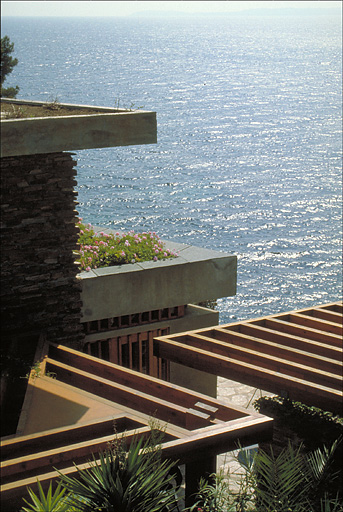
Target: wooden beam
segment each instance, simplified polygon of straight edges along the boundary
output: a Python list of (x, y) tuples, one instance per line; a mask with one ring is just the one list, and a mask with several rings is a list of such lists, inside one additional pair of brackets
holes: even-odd
[[(78, 388), (114, 402), (144, 413), (153, 417), (156, 415), (158, 419), (170, 423), (186, 428), (186, 413), (190, 408), (170, 402), (166, 399), (158, 398), (141, 391), (113, 382), (109, 380), (48, 358), (47, 363), (48, 371), (53, 371), (56, 375), (57, 380), (61, 381)], [(199, 426), (203, 426), (201, 420)], [(195, 423), (197, 418), (194, 418)]]
[(341, 326), (342, 324), (342, 314), (341, 314), (337, 312), (322, 308), (314, 308), (312, 311), (313, 316), (320, 319), (334, 323), (336, 323)]
[[(258, 415), (258, 417), (248, 417), (232, 421), (222, 427), (216, 426), (200, 430), (185, 437), (179, 444), (172, 441), (162, 444), (162, 455), (164, 459), (168, 458), (177, 461), (181, 464), (191, 462), (202, 456), (207, 446), (209, 456), (211, 456), (237, 448), (237, 438), (242, 446), (247, 446), (262, 441), (271, 440), (273, 420), (264, 416)], [(37, 477), (46, 492), (50, 481), (57, 481), (60, 475), (55, 471), (48, 471), (35, 476), (21, 479), (1, 485), (2, 505), (3, 512), (11, 512), (18, 509), (22, 506), (22, 496), (26, 495), (28, 486), (37, 492)], [(72, 477), (76, 475), (76, 467), (73, 465), (61, 469), (61, 473)], [(78, 465), (79, 470), (86, 469), (89, 463), (83, 463)]]
[[(340, 376), (303, 364), (271, 355), (230, 343), (217, 340), (197, 334), (189, 334), (185, 336), (174, 337), (173, 340), (178, 341), (186, 345), (201, 349), (219, 355), (234, 359), (239, 361), (271, 370), (276, 370), (280, 373), (326, 386), (335, 389), (341, 389), (342, 385), (342, 380)], [(236, 337), (240, 342), (244, 340), (251, 344), (251, 339), (239, 333), (232, 333), (232, 338)]]
[(261, 415), (258, 417), (248, 416), (245, 418), (235, 420), (222, 424), (200, 429), (192, 433), (189, 437), (163, 443), (162, 448), (163, 457), (174, 460), (178, 460), (180, 464), (188, 463), (203, 458), (206, 454), (209, 456), (216, 455), (237, 449), (239, 445), (246, 446), (271, 439), (273, 428), (273, 419)]
[(294, 314), (290, 314), (289, 317), (290, 321), (297, 324), (305, 326), (308, 328), (318, 330), (326, 333), (328, 332), (340, 336), (342, 341), (343, 330), (342, 326), (336, 323), (331, 322), (315, 318), (311, 316), (298, 313)]
[[(302, 350), (288, 345), (289, 340), (292, 339), (291, 345), (295, 345), (294, 341), (294, 337), (289, 337), (282, 335), (278, 336), (277, 331), (270, 331), (266, 333), (264, 328), (255, 325), (245, 324), (241, 326), (241, 332), (231, 331), (229, 329), (215, 328), (216, 338), (220, 338), (220, 332), (224, 341), (225, 337), (233, 343), (243, 347), (249, 348), (258, 352), (281, 358), (287, 361), (291, 361), (295, 363), (300, 364), (338, 375), (342, 374), (342, 363), (328, 357), (310, 352), (312, 347), (310, 343), (305, 346), (309, 351)], [(273, 338), (273, 342), (264, 338)], [(287, 344), (281, 343), (285, 339)]]
[(307, 327), (294, 323), (290, 321), (288, 315), (284, 317), (272, 318), (270, 317), (265, 320), (267, 327), (272, 329), (302, 337), (322, 343), (326, 343), (333, 346), (340, 347), (342, 343), (342, 338), (336, 334), (330, 333)]
[(231, 358), (211, 353), (205, 350), (184, 345), (184, 344), (161, 337), (155, 339), (155, 348), (158, 355), (175, 362), (243, 383), (263, 390), (282, 395), (287, 391), (290, 398), (312, 404), (327, 410), (340, 411), (342, 406), (342, 394), (337, 390), (318, 384), (294, 377), (291, 377), (276, 370), (267, 369)]
[[(55, 467), (59, 469), (67, 467), (73, 463), (80, 464), (92, 459), (92, 453), (97, 454), (101, 451), (104, 451), (115, 438), (115, 434), (113, 431), (110, 435), (88, 439), (89, 440), (71, 444), (61, 446), (57, 448), (33, 453), (8, 460), (1, 463), (1, 467), (2, 483), (7, 483), (11, 481), (20, 479), (23, 475), (28, 476), (32, 476), (40, 472), (48, 470)], [(145, 426), (137, 429), (125, 432), (125, 442), (128, 443), (132, 440), (134, 436), (140, 437), (149, 434), (151, 430), (149, 426)]]
[(109, 344), (109, 358), (113, 363), (118, 364), (118, 342), (117, 338), (112, 338), (108, 340)]
[(94, 437), (95, 431), (98, 437), (108, 435), (111, 433), (114, 435), (114, 429), (118, 433), (140, 427), (145, 426), (134, 418), (127, 414), (123, 413), (115, 416), (111, 416), (106, 419), (98, 419), (69, 426), (61, 427), (33, 434), (17, 437), (19, 436), (1, 440), (1, 453), (3, 461), (10, 458), (22, 457), (41, 450), (43, 446), (46, 450), (58, 448), (68, 443), (80, 442), (88, 440)]
[(335, 303), (327, 304), (319, 306), (322, 309), (328, 309), (328, 310), (336, 312), (342, 315), (343, 315), (343, 302), (339, 302), (341, 303)]
[(184, 416), (188, 408), (175, 405), (152, 396), (137, 390), (111, 381), (105, 378), (97, 376), (63, 363), (50, 359), (47, 360), (47, 368), (51, 371), (55, 372), (58, 380), (106, 399), (152, 416), (158, 411), (158, 417), (164, 421), (169, 421), (183, 427), (185, 426)]
[(199, 401), (216, 406), (218, 410), (216, 418), (225, 421), (245, 416), (246, 412), (243, 408), (232, 406), (228, 407), (221, 401), (179, 386), (114, 364), (94, 357), (87, 354), (83, 354), (68, 347), (50, 344), (49, 356), (55, 360), (70, 365), (94, 375), (100, 375), (104, 378), (130, 388), (140, 390), (144, 390), (144, 392), (157, 398), (163, 399), (167, 397), (170, 402), (189, 408), (194, 406), (195, 402)]
[[(246, 335), (272, 342), (279, 346), (281, 345), (285, 350), (286, 346), (290, 351), (290, 353), (295, 353), (295, 358), (297, 353), (304, 354), (310, 354), (313, 360), (324, 361), (324, 366), (322, 369), (336, 373), (334, 369), (336, 365), (341, 366), (342, 358), (342, 352), (338, 347), (327, 344), (321, 343), (317, 341), (311, 340), (283, 332), (255, 323), (245, 323), (241, 325), (241, 332)], [(325, 362), (328, 362), (328, 367), (325, 366)], [(333, 361), (335, 366), (329, 364)], [(221, 332), (224, 328), (219, 328)]]

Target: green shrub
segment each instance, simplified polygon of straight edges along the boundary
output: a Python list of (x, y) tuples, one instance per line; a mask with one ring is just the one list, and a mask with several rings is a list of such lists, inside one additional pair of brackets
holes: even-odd
[(3, 84), (7, 76), (12, 72), (14, 67), (18, 64), (18, 59), (11, 57), (11, 53), (13, 53), (14, 49), (14, 43), (12, 43), (7, 35), (1, 38), (1, 60), (0, 71), (1, 93), (1, 97), (14, 98), (18, 94), (19, 90), (19, 86), (4, 88)]
[(175, 464), (167, 461), (161, 461), (160, 451), (151, 445), (151, 439), (146, 440), (142, 438), (133, 440), (127, 453), (120, 445), (112, 446), (99, 455), (99, 461), (93, 460), (87, 469), (79, 470), (75, 478), (60, 474), (62, 485), (71, 493), (73, 506), (82, 508), (83, 512), (93, 512), (97, 510), (104, 512), (154, 512), (171, 510), (175, 502), (174, 488), (170, 485), (174, 477), (172, 471)]
[(330, 412), (322, 410), (316, 407), (310, 406), (284, 398), (278, 396), (274, 397), (269, 397), (263, 396), (254, 402), (255, 409), (263, 414), (270, 416), (279, 421), (281, 425), (290, 429), (300, 437), (307, 449), (312, 450), (323, 445), (325, 443), (332, 442), (343, 435), (343, 418)]

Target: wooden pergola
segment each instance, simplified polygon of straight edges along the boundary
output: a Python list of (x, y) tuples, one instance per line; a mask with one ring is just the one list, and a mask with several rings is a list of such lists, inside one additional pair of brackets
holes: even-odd
[[(87, 467), (86, 461), (103, 449), (115, 438), (115, 431), (129, 443), (133, 436), (146, 436), (151, 426), (151, 418), (155, 418), (154, 428), (165, 430), (165, 440), (162, 445), (162, 455), (185, 465), (186, 499), (196, 492), (199, 478), (216, 471), (216, 455), (236, 449), (238, 445), (247, 446), (271, 439), (273, 420), (265, 416), (144, 374), (66, 347), (42, 342), (35, 359), (42, 360), (39, 377), (33, 374), (30, 379), (16, 435), (2, 439), (2, 476), (1, 499), (2, 511), (11, 512), (21, 505), (27, 486), (35, 488), (37, 477), (45, 488), (50, 481), (59, 478), (53, 467), (70, 476), (76, 473), (74, 462), (81, 468)], [(153, 347), (155, 356), (224, 377), (342, 415), (342, 302), (336, 303), (240, 322), (155, 338)]]
[(154, 352), (156, 356), (217, 375), (313, 406), (342, 415), (342, 301), (311, 308), (208, 328), (155, 338), (154, 343)]
[[(41, 375), (34, 374), (30, 379), (19, 425), (23, 434), (1, 439), (2, 463), (1, 511), (12, 512), (23, 504), (22, 497), (27, 495), (27, 486), (36, 490), (37, 480), (46, 488), (51, 480), (59, 479), (55, 468), (68, 475), (76, 475), (75, 463), (80, 468), (87, 467), (86, 462), (115, 439), (115, 432), (129, 443), (133, 436), (146, 436), (150, 430), (151, 418), (154, 418), (154, 428), (163, 430), (165, 434), (162, 450), (163, 457), (185, 464), (186, 500), (197, 491), (199, 478), (216, 472), (216, 455), (237, 449), (238, 445), (249, 446), (271, 438), (273, 419), (240, 407), (229, 405), (208, 396), (117, 365), (60, 345), (44, 344), (42, 354)], [(82, 421), (92, 406), (97, 417)], [(65, 422), (63, 426), (53, 427), (56, 420)], [(42, 431), (41, 424), (51, 426)]]

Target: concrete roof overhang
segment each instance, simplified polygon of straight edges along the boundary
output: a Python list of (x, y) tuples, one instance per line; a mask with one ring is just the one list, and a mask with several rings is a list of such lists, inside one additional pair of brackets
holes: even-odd
[[(54, 152), (133, 145), (152, 144), (157, 142), (157, 128), (156, 113), (142, 110), (132, 110), (60, 103), (57, 105), (65, 115), (44, 117), (43, 109), (49, 106), (49, 102), (44, 102), (1, 98), (1, 103), (9, 103), (23, 108), (31, 106), (42, 107), (42, 117), (5, 118), (1, 120), (1, 157), (20, 156), (24, 155), (54, 153)], [(75, 115), (75, 110), (79, 110), (79, 115)]]
[(166, 336), (155, 338), (154, 343), (154, 353), (159, 357), (230, 379), (300, 402), (342, 415), (342, 302), (338, 302), (266, 317)]

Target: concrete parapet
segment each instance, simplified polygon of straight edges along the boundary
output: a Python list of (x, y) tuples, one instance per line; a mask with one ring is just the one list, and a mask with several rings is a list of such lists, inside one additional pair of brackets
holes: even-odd
[(170, 249), (176, 249), (180, 255), (176, 258), (154, 262), (153, 261), (96, 269), (89, 272), (81, 272), (79, 276), (82, 282), (82, 291), (81, 296), (83, 304), (82, 313), (84, 322), (110, 317), (114, 314), (118, 316), (145, 311), (170, 307), (183, 304), (196, 303), (221, 297), (231, 296), (236, 293), (236, 278), (237, 260), (236, 256), (182, 244), (166, 242)]

